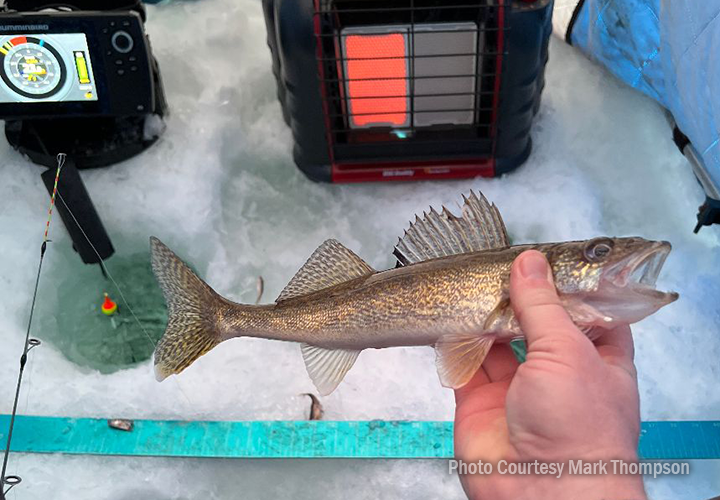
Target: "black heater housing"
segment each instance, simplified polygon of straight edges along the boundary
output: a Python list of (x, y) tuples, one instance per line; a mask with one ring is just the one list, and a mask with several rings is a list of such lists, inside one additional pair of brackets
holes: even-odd
[(540, 104), (550, 34), (553, 0), (263, 0), (268, 37), (283, 115), (293, 133), (295, 163), (311, 180), (337, 182), (457, 178), (501, 175), (524, 163), (531, 151), (530, 126)]

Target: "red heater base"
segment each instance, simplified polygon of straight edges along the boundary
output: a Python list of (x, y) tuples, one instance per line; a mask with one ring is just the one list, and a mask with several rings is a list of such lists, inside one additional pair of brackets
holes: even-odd
[(377, 164), (373, 163), (361, 165), (353, 164), (338, 165), (332, 164), (332, 182), (343, 183), (394, 181), (442, 180), (480, 177), (495, 177), (495, 163), (493, 159), (478, 160), (437, 162), (418, 162)]

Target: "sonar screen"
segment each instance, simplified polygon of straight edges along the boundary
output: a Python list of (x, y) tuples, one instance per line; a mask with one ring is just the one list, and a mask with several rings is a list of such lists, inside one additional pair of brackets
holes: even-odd
[(86, 34), (80, 33), (60, 33), (62, 34), (8, 35), (0, 36), (0, 76), (2, 80), (0, 87), (0, 103), (76, 102), (98, 101), (97, 92)]

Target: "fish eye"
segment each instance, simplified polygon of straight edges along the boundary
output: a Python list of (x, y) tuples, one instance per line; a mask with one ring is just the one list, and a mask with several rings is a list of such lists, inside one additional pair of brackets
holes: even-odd
[(611, 252), (615, 242), (608, 238), (603, 238), (601, 239), (592, 240), (585, 246), (584, 253), (586, 259), (591, 262), (596, 262), (604, 260)]

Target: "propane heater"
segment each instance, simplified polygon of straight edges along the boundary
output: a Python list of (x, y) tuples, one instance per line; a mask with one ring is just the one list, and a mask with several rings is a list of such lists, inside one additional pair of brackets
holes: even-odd
[(263, 0), (269, 41), (284, 118), (293, 131), (295, 163), (307, 176), (316, 181), (341, 182), (424, 179), (439, 179), (502, 175), (523, 163), (531, 151), (530, 127), (540, 102), (551, 24), (552, 0)]

